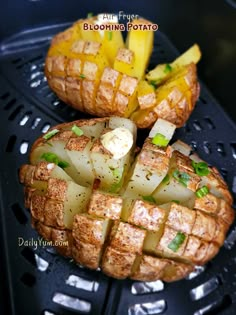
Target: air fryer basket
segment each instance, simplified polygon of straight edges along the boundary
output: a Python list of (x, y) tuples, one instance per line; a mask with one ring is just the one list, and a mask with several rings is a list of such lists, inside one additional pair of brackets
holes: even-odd
[[(22, 241), (38, 240), (38, 234), (31, 228), (29, 212), (24, 208), (22, 187), (18, 180), (18, 170), (20, 165), (28, 161), (28, 152), (34, 140), (51, 126), (60, 122), (78, 119), (86, 116), (66, 106), (50, 91), (43, 73), (44, 61), (50, 38), (53, 34), (66, 27), (66, 25), (57, 25), (53, 27), (38, 29), (13, 37), (6, 43), (4, 53), (0, 58), (0, 152), (1, 160), (0, 167), (1, 181), (0, 198), (1, 202), (0, 241), (2, 270), (0, 278), (1, 297), (3, 297), (1, 308), (6, 314), (29, 315), (73, 314), (118, 315), (144, 315), (155, 314), (178, 315), (206, 315), (215, 314), (234, 315), (236, 310), (236, 224), (232, 227), (219, 254), (204, 267), (200, 267), (186, 279), (175, 283), (167, 284), (160, 281), (145, 283), (129, 280), (119, 281), (107, 277), (99, 271), (91, 271), (76, 265), (75, 263), (56, 254), (52, 248), (40, 246), (36, 248), (27, 244), (21, 245)], [(179, 138), (191, 145), (203, 159), (216, 166), (227, 181), (235, 197), (236, 191), (236, 128), (206, 88), (201, 83), (201, 95), (195, 110), (186, 125), (176, 132), (175, 138)], [(156, 34), (154, 51), (150, 66), (174, 59), (178, 53), (163, 33), (159, 31)]]

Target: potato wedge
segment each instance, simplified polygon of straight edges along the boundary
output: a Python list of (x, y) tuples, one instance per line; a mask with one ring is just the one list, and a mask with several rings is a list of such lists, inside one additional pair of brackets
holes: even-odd
[(196, 44), (192, 45), (187, 51), (182, 54), (172, 62), (169, 64), (162, 64), (157, 66), (152, 70), (146, 74), (146, 79), (150, 82), (158, 84), (165, 80), (170, 76), (172, 71), (175, 71), (180, 68), (192, 63), (197, 64), (201, 58), (201, 52), (199, 46)]
[(144, 19), (134, 19), (130, 24), (131, 29), (128, 33), (127, 42), (127, 46), (130, 50), (134, 52), (134, 58), (135, 58), (132, 76), (139, 78), (137, 79), (142, 79), (145, 73), (153, 48), (154, 35), (153, 31), (134, 29), (140, 25), (149, 25), (152, 23), (151, 22)]

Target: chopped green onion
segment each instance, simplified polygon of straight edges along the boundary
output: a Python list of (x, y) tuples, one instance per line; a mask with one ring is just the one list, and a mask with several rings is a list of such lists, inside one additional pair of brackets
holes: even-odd
[(87, 18), (91, 18), (93, 15), (92, 11), (91, 13), (90, 11), (87, 15)]
[(209, 190), (207, 186), (204, 186), (202, 187), (195, 192), (196, 196), (199, 198), (201, 198), (205, 196), (209, 193)]
[(172, 71), (172, 68), (170, 64), (166, 64), (164, 71), (164, 73), (168, 73)]
[(65, 161), (60, 161), (57, 155), (53, 153), (49, 152), (45, 153), (43, 153), (40, 158), (46, 160), (48, 162), (53, 163), (57, 165), (63, 169), (69, 166), (69, 163)]
[(171, 201), (177, 204), (180, 204), (180, 201), (178, 200), (173, 200)]
[(121, 189), (123, 181), (122, 182), (122, 178), (121, 177), (119, 181), (112, 184), (110, 189), (109, 190), (110, 193), (116, 193)]
[(112, 34), (113, 36), (112, 31), (108, 31), (108, 40), (111, 41), (112, 39)]
[(48, 162), (53, 163), (57, 165), (58, 165), (59, 161), (59, 159), (57, 155), (53, 153), (49, 152), (48, 153), (44, 153), (41, 155), (41, 159), (43, 159), (47, 161)]
[(157, 84), (156, 81), (153, 80), (148, 83), (153, 86), (155, 90), (157, 88)]
[(205, 176), (209, 174), (210, 172), (209, 168), (208, 167), (207, 163), (203, 162), (196, 162), (192, 161), (192, 167), (193, 167), (196, 174), (200, 176)]
[(161, 80), (152, 80), (148, 83), (151, 85), (152, 85), (156, 90), (158, 86), (161, 82)]
[(49, 140), (51, 138), (60, 131), (58, 129), (54, 129), (50, 131), (43, 136), (43, 137), (45, 140)]
[(156, 201), (154, 197), (150, 195), (146, 195), (148, 196), (142, 196), (142, 198), (145, 202), (146, 201), (153, 203), (156, 203)]
[(187, 187), (188, 182), (191, 178), (192, 177), (188, 174), (184, 172), (179, 172), (179, 170), (175, 170), (173, 173), (173, 177), (180, 183), (184, 186)]
[(70, 164), (68, 162), (64, 161), (59, 161), (58, 164), (59, 167), (63, 169), (64, 169), (70, 166)]
[(169, 243), (168, 248), (175, 252), (177, 252), (181, 245), (184, 241), (186, 237), (184, 233), (178, 232), (173, 240)]
[(79, 77), (83, 79), (87, 77), (83, 74), (80, 74)]
[(167, 174), (162, 181), (163, 184), (168, 184), (170, 180), (170, 176)]
[(114, 168), (116, 169), (112, 169), (113, 176), (119, 179), (122, 177), (122, 173), (119, 168)]
[(110, 193), (115, 193), (120, 190), (120, 189), (122, 186), (123, 181), (122, 178), (123, 170), (118, 168), (110, 168), (112, 171), (112, 173), (116, 180), (111, 186), (111, 188), (109, 190)]
[(74, 126), (70, 129), (78, 136), (80, 136), (84, 134), (82, 129), (81, 129), (75, 125), (72, 125)]
[(152, 144), (154, 144), (161, 147), (166, 147), (168, 145), (169, 141), (169, 139), (167, 139), (164, 135), (160, 133), (155, 133), (157, 134), (153, 137), (152, 142)]

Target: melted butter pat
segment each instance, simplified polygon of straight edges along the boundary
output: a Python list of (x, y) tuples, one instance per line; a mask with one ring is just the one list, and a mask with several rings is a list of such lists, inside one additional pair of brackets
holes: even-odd
[(123, 127), (119, 127), (101, 136), (101, 142), (104, 147), (112, 154), (114, 159), (119, 159), (126, 155), (129, 151), (131, 148), (133, 144), (133, 136), (131, 132), (127, 129)]

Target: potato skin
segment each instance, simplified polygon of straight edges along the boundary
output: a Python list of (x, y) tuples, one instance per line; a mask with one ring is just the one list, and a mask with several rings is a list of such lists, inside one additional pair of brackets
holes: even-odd
[[(86, 20), (81, 20), (68, 29), (54, 37), (48, 52), (45, 63), (45, 73), (47, 80), (49, 86), (63, 102), (76, 109), (83, 112), (100, 117), (115, 115), (123, 117), (129, 117), (134, 120), (138, 128), (150, 128), (158, 118), (162, 118), (174, 123), (178, 127), (182, 127), (189, 117), (199, 96), (200, 86), (197, 79), (196, 65), (193, 62), (188, 65), (182, 65), (176, 74), (168, 76), (168, 80), (160, 85), (156, 90), (143, 78), (136, 74), (140, 72), (138, 69), (148, 65), (138, 64), (134, 57), (134, 52), (126, 48), (120, 47), (114, 60), (110, 61), (109, 52), (105, 51), (103, 46), (100, 42), (96, 42), (89, 38), (86, 41), (77, 29)], [(150, 87), (144, 91), (139, 82)], [(151, 22), (143, 20), (143, 23), (151, 24)], [(150, 38), (151, 48), (153, 39)]]
[(169, 262), (167, 259), (158, 258), (146, 255), (143, 255), (136, 270), (132, 272), (131, 279), (141, 281), (154, 281), (162, 278), (165, 269)]
[[(93, 269), (101, 268), (104, 273), (112, 277), (119, 279), (129, 278), (140, 281), (154, 281), (158, 279), (168, 282), (176, 281), (185, 277), (193, 270), (195, 265), (204, 265), (218, 253), (224, 241), (229, 228), (233, 221), (235, 214), (231, 205), (232, 198), (225, 183), (215, 168), (209, 168), (209, 175), (199, 177), (194, 171), (190, 158), (168, 146), (164, 148), (155, 146), (152, 142), (150, 137), (144, 143), (143, 148), (135, 159), (143, 166), (161, 170), (165, 169), (169, 177), (173, 172), (173, 167), (189, 176), (188, 182), (183, 189), (195, 192), (202, 184), (215, 188), (202, 198), (192, 197), (192, 206), (187, 206), (170, 199), (166, 204), (157, 204), (148, 196), (125, 197), (125, 188), (118, 193), (99, 190), (94, 183), (93, 189), (76, 184), (66, 173), (66, 169), (62, 169), (52, 162), (43, 161), (39, 158), (33, 165), (22, 165), (19, 172), (20, 182), (24, 185), (25, 199), (25, 206), (30, 208), (33, 226), (41, 236), (54, 245), (60, 254), (71, 257), (78, 263), (88, 268)], [(101, 134), (109, 129), (110, 120), (115, 118), (100, 118), (96, 119), (77, 121), (54, 126), (51, 130), (59, 130), (49, 141), (54, 145), (63, 142), (63, 149), (72, 146), (71, 139), (76, 139), (76, 147), (83, 151), (86, 136), (82, 135), (76, 138), (70, 127), (75, 125), (82, 128), (94, 126), (98, 123), (103, 123)], [(40, 137), (33, 145), (31, 154), (47, 142), (46, 138)], [(87, 189), (88, 197), (87, 202), (82, 201), (80, 188)], [(71, 225), (66, 225), (66, 216), (71, 211), (73, 215)], [(170, 244), (176, 241), (180, 234), (182, 239), (175, 249)], [(132, 172), (126, 174), (124, 186), (131, 180)], [(96, 144), (100, 140), (91, 134), (88, 138)], [(76, 196), (67, 193), (76, 185)], [(99, 150), (105, 155), (104, 148), (99, 144)], [(78, 207), (84, 202), (83, 209)]]

